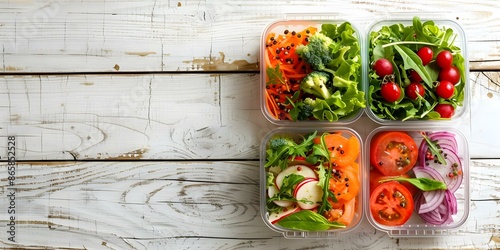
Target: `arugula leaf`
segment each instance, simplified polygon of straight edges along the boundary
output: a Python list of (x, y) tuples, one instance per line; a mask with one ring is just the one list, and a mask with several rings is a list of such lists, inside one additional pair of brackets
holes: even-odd
[(269, 81), (265, 84), (269, 85), (276, 84), (280, 83), (283, 84), (285, 83), (280, 68), (280, 64), (277, 64), (275, 68), (268, 67), (266, 70), (266, 74), (267, 74)]
[[(287, 161), (288, 157), (293, 156), (299, 156), (306, 157), (306, 153), (310, 150), (313, 144), (313, 140), (317, 134), (317, 130), (306, 138), (299, 144), (298, 144), (290, 138), (283, 137), (273, 138), (269, 141), (268, 145), (268, 149), (266, 151), (266, 158), (267, 160), (264, 167), (268, 167), (278, 165), (283, 169), (287, 167)], [(279, 141), (279, 146), (271, 147), (276, 141)]]
[(327, 230), (331, 228), (343, 228), (347, 227), (343, 224), (338, 222), (329, 222), (326, 218), (319, 214), (308, 210), (301, 210), (301, 211), (294, 213), (283, 218), (276, 224), (286, 228), (299, 230), (310, 231), (322, 231)]
[(436, 142), (432, 141), (422, 132), (421, 134), (426, 142), (428, 146), (428, 148), (431, 152), (433, 155), (437, 156), (437, 159), (440, 164), (446, 164), (446, 161), (439, 148), (439, 146)]
[(396, 177), (392, 177), (394, 178), (389, 178), (381, 180), (378, 182), (399, 181), (405, 181), (410, 183), (416, 187), (423, 191), (444, 190), (448, 189), (447, 188), (446, 184), (437, 180), (427, 178), (423, 177), (419, 178), (414, 178)]

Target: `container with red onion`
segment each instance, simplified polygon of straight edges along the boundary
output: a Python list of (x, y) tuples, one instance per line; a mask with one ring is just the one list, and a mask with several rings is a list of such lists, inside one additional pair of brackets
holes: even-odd
[(364, 208), (366, 217), (373, 226), (379, 230), (385, 231), (392, 236), (434, 236), (451, 234), (468, 219), (470, 201), (469, 178), (469, 156), (467, 139), (460, 131), (450, 128), (440, 128), (424, 129), (420, 127), (384, 126), (376, 129), (367, 137), (365, 144), (365, 150), (367, 154), (365, 162)]

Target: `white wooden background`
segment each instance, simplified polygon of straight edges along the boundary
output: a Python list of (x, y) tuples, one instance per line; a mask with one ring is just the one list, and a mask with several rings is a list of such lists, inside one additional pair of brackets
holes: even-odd
[[(498, 131), (500, 100), (500, 1), (402, 1), (398, 0), (336, 1), (270, 1), (266, 0), (208, 1), (189, 0), (177, 1), (87, 0), (2, 0), (0, 4), (0, 154), (0, 247), (86, 249), (333, 249), (500, 249), (500, 135)], [(471, 214), (457, 235), (435, 238), (391, 238), (385, 233), (375, 231), (366, 220), (351, 234), (339, 240), (288, 240), (267, 228), (261, 219), (259, 208), (259, 142), (273, 126), (262, 116), (259, 105), (259, 37), (265, 25), (290, 13), (319, 13), (335, 13), (354, 22), (364, 30), (375, 19), (391, 12), (421, 13), (452, 18), (462, 25), (468, 37), (472, 105), (462, 121), (450, 125), (460, 129), (469, 138), (471, 161)], [(16, 198), (16, 243), (9, 241), (7, 233), (8, 208), (7, 138), (15, 134), (17, 147)], [(364, 116), (351, 126), (364, 137), (376, 126)]]

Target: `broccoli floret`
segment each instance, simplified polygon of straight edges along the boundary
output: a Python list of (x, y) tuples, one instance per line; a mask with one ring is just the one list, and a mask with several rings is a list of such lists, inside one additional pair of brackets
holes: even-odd
[(297, 120), (306, 120), (313, 116), (313, 114), (314, 106), (308, 105), (310, 104), (303, 103), (303, 105), (299, 106), (299, 111), (297, 115)]
[(309, 97), (308, 97), (304, 99), (303, 102), (304, 104), (314, 107), (316, 104), (316, 100)]
[(308, 38), (308, 45), (300, 45), (296, 48), (296, 52), (299, 56), (307, 61), (311, 65), (314, 70), (326, 71), (333, 74), (335, 72), (325, 67), (335, 58), (332, 58), (332, 52), (330, 47), (334, 42), (331, 38), (323, 34), (318, 32)]
[(269, 143), (268, 147), (272, 150), (277, 150), (284, 146), (295, 146), (296, 144), (294, 140), (292, 138), (284, 136), (278, 136), (280, 137), (275, 137), (270, 139), (268, 143)]
[(300, 84), (300, 88), (305, 92), (316, 96), (325, 99), (330, 98), (331, 94), (326, 85), (329, 80), (330, 80), (330, 76), (328, 73), (319, 71), (313, 71), (305, 77), (302, 80)]

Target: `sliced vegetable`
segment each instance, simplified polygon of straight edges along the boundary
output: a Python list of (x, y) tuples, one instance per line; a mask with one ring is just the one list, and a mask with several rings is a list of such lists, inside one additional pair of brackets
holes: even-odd
[(370, 197), (370, 209), (373, 219), (380, 224), (390, 226), (395, 226), (404, 224), (410, 218), (413, 211), (414, 203), (411, 193), (401, 184), (395, 181), (383, 183), (376, 188)]
[(297, 204), (303, 209), (311, 209), (315, 208), (319, 206), (322, 199), (323, 194), (323, 190), (318, 184), (318, 179), (307, 179), (298, 184), (294, 192), (294, 196), (297, 200)]
[(412, 137), (405, 132), (391, 131), (384, 132), (381, 132), (373, 137), (370, 143), (370, 163), (386, 176), (395, 176), (403, 174), (407, 172), (416, 164), (418, 156), (418, 149)]

